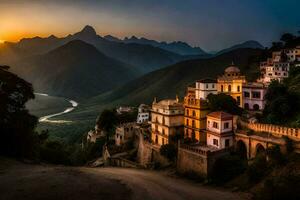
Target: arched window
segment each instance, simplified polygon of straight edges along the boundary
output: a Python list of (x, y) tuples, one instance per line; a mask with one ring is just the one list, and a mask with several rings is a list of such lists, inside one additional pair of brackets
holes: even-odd
[(228, 91), (231, 92), (231, 85), (228, 85)]
[(196, 114), (195, 111), (193, 111), (193, 115), (195, 118)]
[(223, 90), (223, 85), (221, 85), (221, 92), (223, 92), (224, 88)]
[(192, 127), (195, 127), (195, 122), (196, 121), (192, 120)]
[(240, 92), (240, 86), (237, 86), (237, 91)]
[(186, 123), (187, 127), (189, 124), (189, 120), (187, 118)]
[(189, 109), (186, 110), (186, 115), (189, 116)]

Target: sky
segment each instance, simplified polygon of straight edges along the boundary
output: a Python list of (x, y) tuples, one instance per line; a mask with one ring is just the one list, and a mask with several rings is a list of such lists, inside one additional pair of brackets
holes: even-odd
[(0, 0), (0, 41), (17, 41), (25, 37), (32, 37), (37, 36), (46, 37), (52, 34), (60, 37), (80, 31), (86, 25), (90, 25), (94, 27), (99, 35), (103, 36), (108, 34), (122, 38), (126, 36), (131, 36), (144, 37), (161, 41), (176, 41), (181, 40), (189, 43), (193, 46), (198, 46), (208, 51), (218, 50), (248, 40), (256, 40), (266, 46), (270, 45), (272, 41), (278, 40), (281, 34), (285, 32), (291, 32), (295, 34), (300, 30), (300, 0)]

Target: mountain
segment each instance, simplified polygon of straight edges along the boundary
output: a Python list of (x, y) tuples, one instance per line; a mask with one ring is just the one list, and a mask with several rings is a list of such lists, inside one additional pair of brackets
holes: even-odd
[(0, 62), (4, 64), (9, 64), (13, 61), (35, 55), (44, 54), (52, 50), (73, 40), (81, 40), (93, 45), (100, 51), (108, 56), (131, 65), (139, 67), (141, 72), (146, 73), (163, 67), (167, 65), (173, 64), (184, 59), (184, 56), (149, 45), (137, 44), (127, 44), (108, 40), (98, 35), (93, 27), (89, 26), (85, 26), (81, 31), (63, 38), (59, 38), (52, 36), (45, 38), (36, 37), (32, 38), (25, 38), (16, 43), (11, 43), (7, 42), (3, 45), (0, 46)]
[(257, 49), (262, 49), (266, 48), (263, 46), (258, 42), (253, 40), (249, 40), (249, 41), (244, 42), (240, 44), (234, 45), (228, 48), (222, 50), (216, 53), (216, 55), (219, 55), (236, 49), (248, 48)]
[(130, 37), (131, 38), (126, 37), (122, 40), (113, 36), (109, 35), (108, 35), (104, 37), (104, 38), (110, 41), (127, 43), (128, 44), (132, 43), (137, 44), (150, 45), (154, 47), (158, 47), (165, 50), (184, 56), (189, 55), (206, 55), (207, 53), (199, 47), (192, 47), (188, 44), (184, 42), (180, 41), (173, 42), (169, 43), (165, 42), (159, 42), (154, 40), (150, 40), (146, 38), (138, 38), (134, 36)]
[(53, 95), (63, 96), (77, 99), (90, 97), (112, 89), (113, 88), (121, 85), (128, 81), (133, 79), (140, 75), (140, 72), (134, 67), (109, 57), (108, 57), (102, 53), (93, 46), (80, 40), (74, 40), (64, 45), (57, 48), (45, 54), (41, 55), (33, 56), (22, 59), (14, 63), (14, 71), (19, 74), (28, 81), (32, 82), (35, 90), (45, 93), (49, 93)]
[(248, 76), (253, 72), (259, 72), (258, 66), (254, 58), (262, 54), (263, 50), (257, 49), (237, 49), (212, 58), (204, 59), (199, 59), (184, 61), (147, 74), (127, 83), (120, 87), (108, 92), (94, 97), (90, 99), (77, 110), (69, 116), (73, 118), (80, 119), (87, 114), (90, 116), (96, 117), (99, 111), (104, 108), (123, 105), (137, 105), (143, 103), (151, 104), (155, 96), (159, 100), (165, 98), (175, 98), (176, 93), (182, 98), (188, 85), (194, 85), (194, 81), (204, 78), (215, 78), (223, 73), (225, 68), (229, 66), (233, 61), (240, 68), (242, 72)]

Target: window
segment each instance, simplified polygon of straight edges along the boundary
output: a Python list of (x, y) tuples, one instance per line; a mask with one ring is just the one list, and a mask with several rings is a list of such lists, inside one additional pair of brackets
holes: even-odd
[(208, 88), (208, 84), (206, 84), (206, 88)]
[(228, 85), (228, 91), (231, 92), (231, 85)]
[(192, 120), (192, 127), (195, 127), (195, 122), (196, 121)]
[(193, 111), (193, 115), (195, 118), (196, 114), (195, 111)]
[(225, 122), (227, 123), (224, 123), (224, 129), (228, 129), (229, 127), (229, 122)]
[(237, 91), (240, 92), (240, 86), (237, 86)]
[(188, 117), (189, 114), (189, 110), (187, 108), (186, 113)]
[(213, 126), (214, 128), (218, 128), (218, 123), (217, 122), (213, 122)]
[(216, 85), (212, 84), (212, 88), (216, 87), (214, 86)]
[(162, 139), (162, 145), (166, 144), (165, 143), (165, 141), (163, 137)]
[(218, 144), (218, 140), (217, 139), (213, 139), (213, 145), (218, 146), (220, 146)]
[(186, 123), (187, 127), (189, 124), (189, 120), (187, 118)]
[(261, 93), (259, 92), (254, 92), (256, 91), (252, 92), (252, 97), (255, 98), (261, 98)]
[(241, 100), (240, 96), (237, 96), (237, 104), (240, 105), (241, 101)]
[(221, 85), (221, 92), (223, 92), (223, 85)]
[(248, 97), (250, 97), (250, 93), (248, 92), (244, 92), (244, 97), (250, 98)]
[(231, 140), (227, 139), (225, 141), (225, 147), (229, 147), (230, 143), (230, 141)]
[(162, 129), (162, 134), (165, 135), (165, 131), (166, 130)]

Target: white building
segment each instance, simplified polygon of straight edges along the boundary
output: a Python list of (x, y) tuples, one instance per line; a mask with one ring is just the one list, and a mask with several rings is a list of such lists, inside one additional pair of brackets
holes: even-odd
[(139, 124), (144, 123), (149, 121), (150, 115), (150, 110), (151, 110), (149, 106), (144, 104), (141, 104), (138, 109), (137, 123)]
[(288, 77), (290, 68), (290, 63), (285, 59), (287, 58), (282, 58), (285, 56), (279, 51), (277, 51), (272, 53), (272, 58), (268, 58), (267, 61), (261, 62), (260, 64), (261, 74), (261, 78), (257, 81), (260, 82), (261, 82), (265, 84), (269, 84), (270, 83), (274, 80), (276, 80), (280, 82), (284, 79)]
[(222, 149), (227, 148), (232, 146), (234, 141), (233, 136), (234, 136), (233, 131), (233, 116), (230, 114), (220, 111), (222, 112), (213, 112), (207, 115), (207, 129), (206, 127), (207, 135), (207, 145), (210, 146), (214, 147), (218, 149)]
[(212, 79), (201, 79), (203, 80), (196, 81), (195, 98), (197, 99), (201, 99), (205, 100), (209, 94), (217, 94), (217, 84), (216, 80)]
[(243, 101), (244, 103), (243, 108), (249, 110), (263, 110), (265, 106), (265, 95), (267, 91), (267, 87), (262, 83), (247, 83), (243, 84)]

